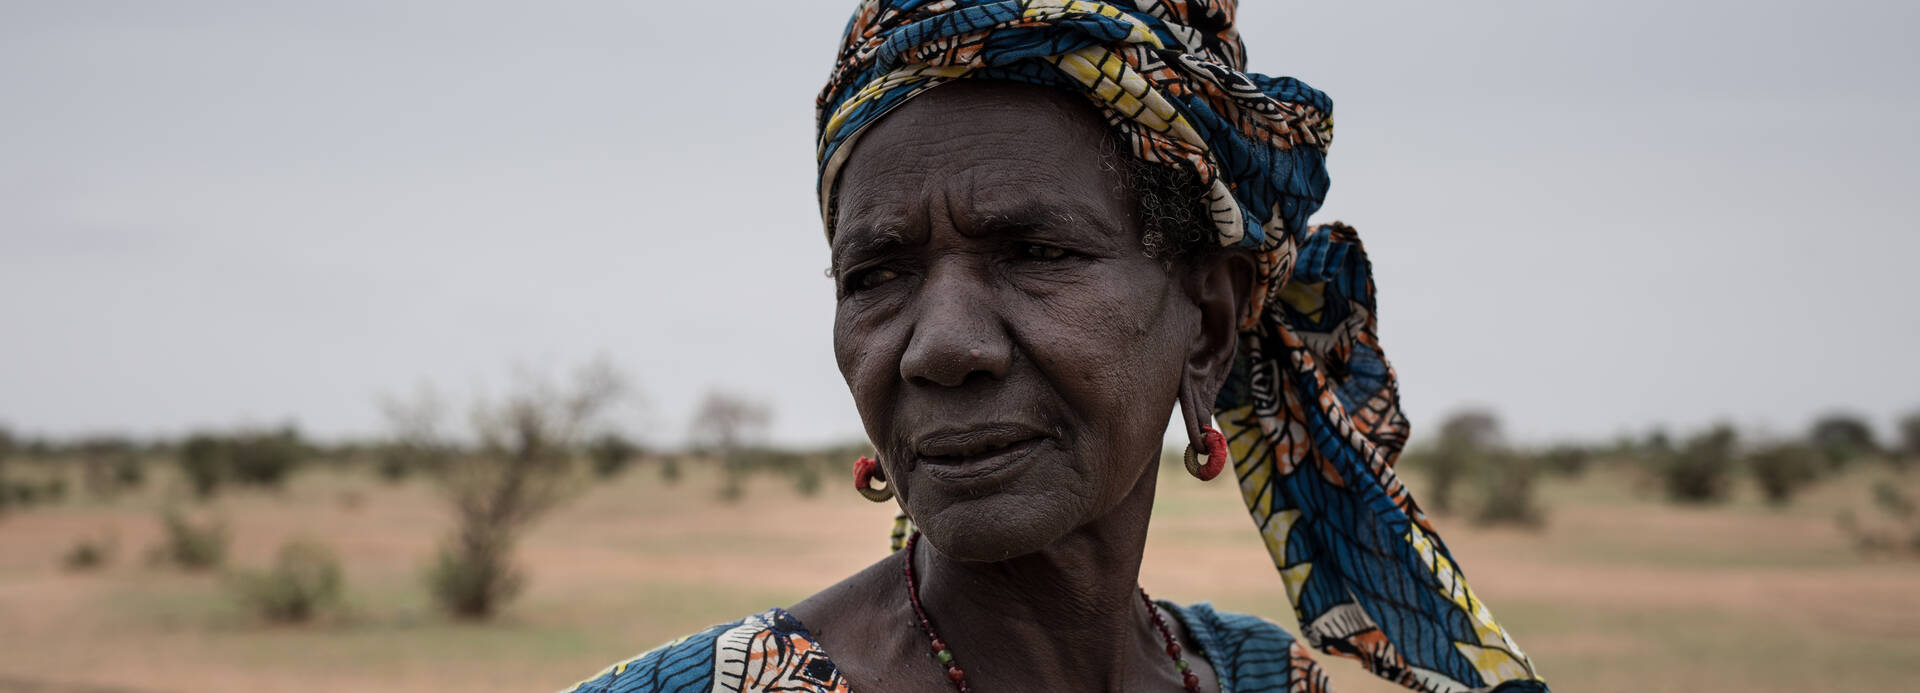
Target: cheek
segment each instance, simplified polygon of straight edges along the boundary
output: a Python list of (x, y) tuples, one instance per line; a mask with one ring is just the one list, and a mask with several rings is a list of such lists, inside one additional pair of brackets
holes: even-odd
[(834, 335), (834, 351), (837, 364), (871, 440), (884, 448), (890, 436), (887, 427), (887, 408), (898, 380), (901, 330), (895, 321), (884, 320), (883, 311), (866, 310), (843, 303), (836, 311)]
[[(1123, 460), (1156, 458), (1184, 367), (1188, 336), (1197, 326), (1197, 319), (1180, 302), (1180, 293), (1157, 264), (1117, 268), (1075, 291), (1061, 292), (1034, 302), (1027, 347), (1042, 375), (1050, 382), (1073, 413), (1084, 463), (1095, 466)], [(1158, 281), (1139, 281), (1142, 276), (1154, 277)], [(1127, 468), (1119, 476), (1127, 479)]]

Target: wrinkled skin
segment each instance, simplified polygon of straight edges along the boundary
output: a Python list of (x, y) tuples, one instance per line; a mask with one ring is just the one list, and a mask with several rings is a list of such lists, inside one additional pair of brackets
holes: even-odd
[[(1148, 258), (1133, 201), (1099, 115), (1083, 98), (1053, 89), (993, 82), (961, 82), (936, 88), (902, 106), (863, 133), (841, 175), (831, 257), (838, 287), (835, 356), (897, 499), (925, 536), (915, 560), (924, 604), (978, 690), (1178, 690), (1180, 679), (1135, 592), (1165, 425), (1177, 399), (1193, 423), (1206, 412), (1225, 375), (1254, 265), (1244, 253), (1218, 253), (1198, 264)], [(858, 690), (951, 690), (911, 622), (897, 555), (794, 607)], [(1211, 689), (1211, 672), (1197, 656), (1188, 656)]]

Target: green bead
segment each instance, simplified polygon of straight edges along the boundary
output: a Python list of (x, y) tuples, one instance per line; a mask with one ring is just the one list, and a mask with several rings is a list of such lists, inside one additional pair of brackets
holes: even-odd
[(1177, 660), (1177, 666), (1180, 671), (1184, 673), (1189, 670), (1189, 664), (1183, 659), (1179, 659), (1181, 660)]
[(936, 660), (943, 665), (951, 662), (952, 658), (951, 652), (948, 650), (941, 650), (935, 654)]

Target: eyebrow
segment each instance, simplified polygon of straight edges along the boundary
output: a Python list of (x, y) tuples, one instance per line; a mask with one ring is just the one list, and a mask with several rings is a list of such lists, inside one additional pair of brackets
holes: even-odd
[(849, 257), (862, 258), (890, 252), (910, 244), (903, 225), (890, 224), (876, 227), (859, 227), (837, 234), (832, 245), (831, 253), (836, 260)]
[(1015, 233), (1039, 229), (1070, 228), (1090, 226), (1103, 237), (1112, 238), (1120, 231), (1089, 206), (1078, 200), (1071, 200), (1062, 205), (1031, 202), (1023, 203), (977, 213), (969, 221), (975, 228), (992, 233)]
[[(1099, 215), (1093, 208), (1078, 200), (1061, 202), (1024, 201), (970, 213), (966, 222), (968, 227), (987, 234), (1022, 234), (1044, 229), (1070, 229), (1089, 227), (1098, 237), (1118, 243), (1120, 229)], [(914, 239), (906, 226), (895, 221), (880, 224), (856, 226), (836, 234), (830, 249), (836, 271), (844, 263), (886, 254), (913, 245), (923, 239)]]

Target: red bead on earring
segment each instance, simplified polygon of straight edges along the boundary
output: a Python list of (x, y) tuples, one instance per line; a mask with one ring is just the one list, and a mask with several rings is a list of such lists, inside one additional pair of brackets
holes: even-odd
[(1218, 476), (1223, 470), (1228, 458), (1227, 444), (1224, 435), (1212, 427), (1203, 425), (1202, 443), (1206, 446), (1206, 461), (1204, 466), (1197, 461), (1198, 452), (1190, 443), (1187, 448), (1184, 459), (1185, 466), (1191, 475), (1203, 481), (1209, 481)]
[(892, 499), (894, 495), (890, 484), (877, 488), (872, 484), (876, 478), (885, 483), (885, 475), (880, 469), (877, 461), (870, 457), (862, 456), (854, 463), (853, 470), (855, 488), (865, 498), (874, 502), (885, 502)]

